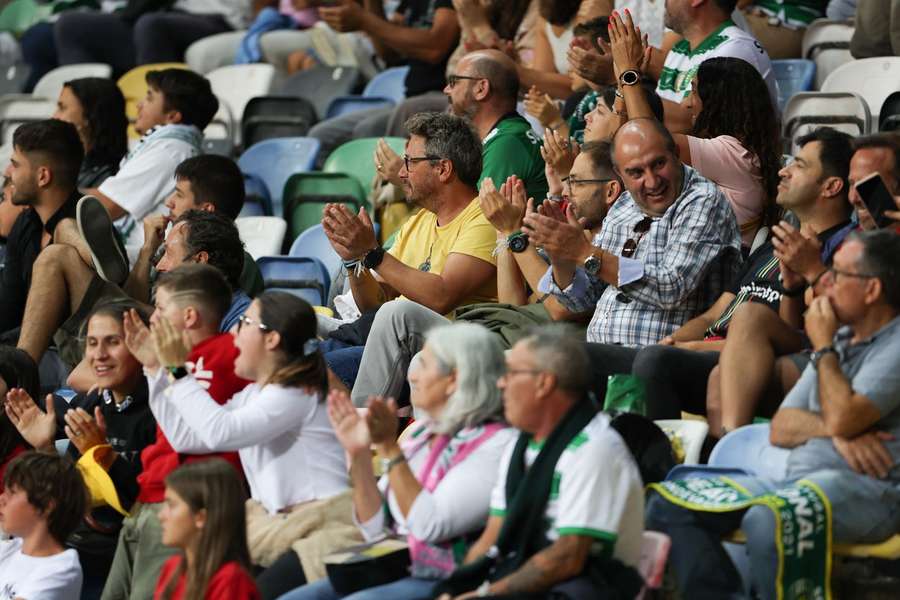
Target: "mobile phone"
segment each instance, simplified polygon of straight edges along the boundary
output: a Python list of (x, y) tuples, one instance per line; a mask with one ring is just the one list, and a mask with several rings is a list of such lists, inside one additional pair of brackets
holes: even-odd
[(894, 224), (893, 220), (884, 215), (885, 210), (897, 210), (897, 206), (882, 178), (878, 173), (874, 173), (855, 184), (856, 190), (878, 227), (881, 228)]

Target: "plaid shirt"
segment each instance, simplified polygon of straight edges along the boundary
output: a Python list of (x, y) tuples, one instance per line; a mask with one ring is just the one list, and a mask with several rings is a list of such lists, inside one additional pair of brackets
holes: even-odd
[[(682, 193), (662, 216), (654, 219), (650, 228), (641, 238), (632, 259), (619, 258), (619, 287), (589, 277), (580, 266), (571, 285), (562, 291), (553, 280), (551, 266), (540, 283), (539, 292), (554, 294), (570, 311), (583, 312), (596, 305), (587, 334), (588, 342), (642, 346), (656, 343), (715, 302), (738, 271), (742, 262), (740, 234), (732, 207), (719, 188), (692, 168), (685, 166)], [(627, 191), (614, 205), (605, 219), (600, 233), (595, 236), (592, 244), (619, 256), (627, 240), (641, 235), (633, 232), (634, 226), (646, 216)]]

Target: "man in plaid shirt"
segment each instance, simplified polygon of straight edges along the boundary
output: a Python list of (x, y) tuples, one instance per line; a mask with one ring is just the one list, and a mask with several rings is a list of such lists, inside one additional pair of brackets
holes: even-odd
[(531, 241), (547, 250), (552, 263), (539, 286), (539, 292), (554, 294), (570, 311), (585, 311), (596, 305), (587, 335), (593, 366), (602, 367), (601, 382), (607, 373), (630, 372), (631, 361), (638, 347), (656, 343), (714, 302), (741, 266), (741, 240), (734, 212), (719, 187), (679, 161), (675, 144), (667, 130), (654, 119), (635, 119), (618, 130), (614, 141), (613, 160), (627, 190), (610, 210), (600, 232), (589, 245), (571, 211), (563, 222), (546, 212), (529, 214), (524, 221)]

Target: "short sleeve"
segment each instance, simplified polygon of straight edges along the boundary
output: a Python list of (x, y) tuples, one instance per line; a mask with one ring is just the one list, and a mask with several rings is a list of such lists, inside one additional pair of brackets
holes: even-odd
[(817, 372), (810, 362), (804, 370), (799, 380), (789, 392), (781, 404), (780, 408), (785, 408), (800, 409), (810, 411), (814, 410), (811, 401), (811, 393), (816, 392), (817, 380)]
[(191, 145), (180, 140), (164, 139), (158, 141), (124, 164), (116, 175), (108, 178), (98, 188), (100, 192), (111, 199), (136, 220), (141, 220), (156, 208), (174, 188), (174, 175), (176, 167), (184, 160), (197, 154), (196, 149)]
[(639, 504), (642, 497), (641, 488), (630, 455), (621, 455), (628, 450), (623, 444), (610, 443), (600, 438), (577, 450), (561, 474), (555, 530), (559, 536), (574, 535), (591, 537), (602, 544), (602, 555), (612, 557), (627, 511), (638, 510), (643, 513)]
[(478, 206), (466, 223), (461, 224), (459, 234), (447, 254), (457, 253), (475, 257), (495, 266), (497, 258), (492, 255), (496, 244), (496, 232), (494, 228), (486, 218)]
[(884, 344), (878, 344), (879, 340), (874, 343), (880, 346), (871, 348), (863, 360), (862, 366), (852, 379), (851, 386), (854, 392), (864, 396), (877, 407), (883, 417), (895, 411), (900, 405), (900, 337), (898, 333), (900, 329), (894, 327), (892, 332), (887, 333), (891, 336)]
[(507, 508), (506, 503), (506, 483), (508, 467), (518, 438), (514, 436), (510, 441), (504, 451), (499, 464), (498, 475), (497, 479), (491, 493), (489, 513), (489, 516), (494, 516), (505, 517)]
[[(687, 136), (690, 150), (691, 165), (702, 175), (713, 181), (722, 188), (735, 211), (739, 223), (747, 222), (759, 214), (762, 207), (762, 191), (758, 161), (752, 152), (743, 147), (738, 140), (730, 136), (720, 136), (710, 139)], [(747, 193), (755, 188), (759, 189), (760, 194)]]
[(533, 131), (529, 130), (521, 135), (501, 134), (485, 146), (483, 154), (483, 168), (479, 179), (479, 183), (487, 177), (491, 178), (498, 190), (510, 175), (515, 175), (524, 181), (527, 195), (534, 198), (536, 202), (540, 202), (547, 194), (548, 186), (544, 172), (543, 161), (533, 149), (529, 149), (527, 144), (533, 144), (535, 149), (541, 145)]

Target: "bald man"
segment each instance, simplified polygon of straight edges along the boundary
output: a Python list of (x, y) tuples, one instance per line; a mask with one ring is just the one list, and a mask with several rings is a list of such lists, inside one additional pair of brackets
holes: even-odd
[(459, 61), (444, 90), (453, 114), (470, 119), (483, 142), (483, 168), (478, 184), (488, 176), (499, 187), (511, 175), (515, 175), (524, 181), (528, 196), (540, 202), (548, 192), (543, 159), (540, 153), (540, 141), (527, 121), (515, 111), (519, 88), (519, 80), (515, 63), (507, 56), (498, 50), (482, 50), (467, 54)]
[(626, 190), (613, 205), (594, 241), (590, 254), (575, 257), (571, 249), (579, 246), (566, 240), (573, 233), (574, 226), (540, 215), (528, 215), (524, 222), (534, 243), (545, 246), (552, 263), (538, 288), (541, 292), (554, 294), (571, 311), (585, 311), (596, 305), (587, 335), (588, 344), (599, 392), (609, 373), (629, 373), (638, 348), (659, 342), (682, 324), (709, 307), (723, 291), (741, 266), (741, 241), (734, 213), (719, 187), (679, 161), (676, 146), (669, 132), (653, 119), (636, 119), (621, 127), (614, 138), (613, 162)]

